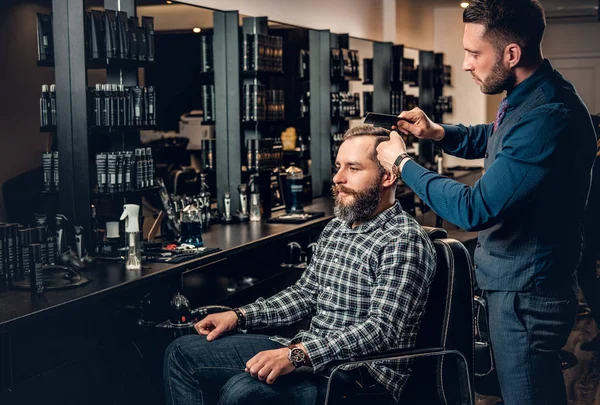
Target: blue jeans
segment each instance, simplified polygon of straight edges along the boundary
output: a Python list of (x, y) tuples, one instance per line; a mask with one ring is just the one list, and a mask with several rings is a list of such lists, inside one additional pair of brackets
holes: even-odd
[(567, 405), (566, 391), (558, 352), (566, 343), (574, 322), (578, 303), (575, 289), (568, 284), (557, 288), (546, 288), (534, 287), (533, 291), (521, 292), (485, 291), (485, 297), (489, 307), (490, 334), (503, 401), (507, 405)]
[[(324, 403), (327, 378), (313, 372), (312, 368), (301, 367), (289, 374), (279, 377), (274, 384), (269, 385), (254, 378), (248, 373), (244, 372), (246, 362), (260, 351), (278, 349), (282, 347), (279, 343), (269, 340), (268, 336), (251, 334), (224, 335), (209, 343), (204, 335), (187, 335), (175, 340), (166, 350), (163, 370), (167, 405), (200, 405), (217, 404), (221, 405), (279, 403), (304, 405)], [(361, 402), (377, 399), (389, 404), (391, 397), (384, 387), (377, 383), (362, 368), (350, 371), (337, 373), (332, 388), (333, 397), (350, 396)]]

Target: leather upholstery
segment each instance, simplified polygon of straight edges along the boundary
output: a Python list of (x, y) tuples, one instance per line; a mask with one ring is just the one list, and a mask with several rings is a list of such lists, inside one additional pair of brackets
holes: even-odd
[[(414, 350), (407, 350), (405, 354), (410, 356), (418, 353), (437, 352), (445, 350), (457, 350), (465, 356), (466, 364), (457, 355), (445, 354), (413, 359), (412, 372), (400, 400), (401, 405), (419, 404), (436, 405), (458, 405), (471, 404), (474, 397), (474, 317), (472, 271), (471, 258), (465, 247), (459, 242), (453, 239), (446, 238), (448, 232), (439, 228), (424, 227), (434, 244), (437, 256), (437, 264), (436, 273), (432, 281), (429, 298), (424, 316), (418, 333)], [(358, 364), (362, 361), (378, 359), (393, 358), (394, 352), (386, 354), (376, 355), (353, 359), (350, 363)], [(345, 405), (364, 403), (351, 397), (341, 401)], [(368, 405), (377, 405), (371, 399)], [(468, 366), (468, 373), (463, 369)]]
[(426, 226), (422, 226), (422, 229), (427, 233), (431, 240), (441, 239), (449, 237), (448, 236), (448, 234), (446, 230), (442, 228), (432, 227)]
[[(437, 256), (437, 270), (430, 289), (429, 302), (417, 338), (416, 349), (436, 347), (448, 350), (452, 349), (460, 351), (466, 358), (472, 387), (473, 387), (474, 341), (472, 273), (472, 265), (470, 257), (464, 246), (458, 240), (446, 239), (433, 240)], [(413, 371), (404, 391), (401, 403), (406, 404), (418, 403), (435, 404), (468, 404), (468, 389), (460, 368), (464, 368), (463, 364), (458, 362), (455, 356), (445, 355), (443, 356), (419, 359), (414, 362)]]

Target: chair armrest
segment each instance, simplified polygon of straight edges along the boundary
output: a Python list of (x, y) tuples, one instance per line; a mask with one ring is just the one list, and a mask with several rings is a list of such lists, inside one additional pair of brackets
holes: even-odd
[(412, 348), (410, 349), (399, 349), (377, 354), (354, 357), (346, 360), (339, 360), (328, 363), (328, 366), (338, 367), (343, 365), (360, 363), (363, 362), (371, 362), (400, 357), (413, 357), (430, 354), (440, 354), (445, 350), (441, 348)]
[[(371, 363), (387, 360), (397, 360), (405, 358), (411, 358), (426, 357), (446, 355), (455, 355), (466, 365), (468, 364), (466, 359), (460, 351), (454, 350), (450, 350), (437, 347), (431, 348), (421, 348), (403, 349), (395, 350), (384, 353), (357, 357), (346, 360), (329, 362), (328, 365), (333, 368), (328, 378), (325, 400), (325, 405), (329, 405), (330, 392), (334, 374), (339, 371), (342, 366)], [(467, 368), (467, 383), (469, 394), (469, 404), (472, 405), (474, 404), (470, 379), (470, 374)]]

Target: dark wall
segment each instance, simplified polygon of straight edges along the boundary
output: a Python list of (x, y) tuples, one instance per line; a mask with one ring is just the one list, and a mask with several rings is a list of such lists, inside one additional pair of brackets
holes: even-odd
[(1, 189), (4, 182), (20, 174), (41, 166), (41, 154), (45, 151), (49, 134), (39, 133), (39, 112), (38, 108), (41, 85), (54, 83), (54, 68), (36, 67), (37, 52), (36, 12), (50, 13), (52, 0), (1, 0), (0, 5), (0, 90), (0, 167), (0, 221), (5, 221), (4, 196)]

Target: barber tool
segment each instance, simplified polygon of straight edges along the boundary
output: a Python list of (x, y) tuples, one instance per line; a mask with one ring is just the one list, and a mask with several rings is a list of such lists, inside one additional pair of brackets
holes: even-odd
[(248, 186), (245, 184), (240, 184), (238, 187), (239, 196), (240, 200), (240, 210), (238, 211), (238, 215), (240, 219), (240, 220), (244, 221), (248, 220)]
[(125, 225), (126, 239), (128, 247), (126, 262), (125, 266), (127, 270), (141, 270), (142, 266), (141, 261), (141, 247), (139, 221), (139, 214), (140, 206), (133, 204), (125, 204), (123, 212), (119, 220), (125, 220)]
[(261, 221), (260, 199), (260, 195), (259, 178), (257, 175), (252, 175), (249, 185), (250, 195), (250, 210), (249, 217), (250, 221)]
[(74, 226), (75, 239), (76, 247), (76, 253), (80, 260), (84, 260), (84, 259), (87, 255), (83, 238), (83, 227), (81, 226)]
[(224, 212), (222, 221), (225, 223), (230, 223), (234, 220), (231, 214), (231, 193), (229, 192), (225, 192), (224, 195), (223, 200)]
[(68, 242), (68, 236), (67, 232), (68, 222), (67, 218), (61, 214), (56, 214), (56, 243), (58, 251), (56, 253), (61, 254), (69, 249)]
[(366, 115), (364, 120), (364, 124), (368, 124), (372, 125), (376, 127), (381, 127), (386, 129), (391, 130), (392, 128), (397, 126), (397, 121), (403, 120), (396, 115), (388, 114), (371, 113), (371, 112)]

